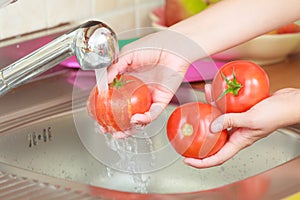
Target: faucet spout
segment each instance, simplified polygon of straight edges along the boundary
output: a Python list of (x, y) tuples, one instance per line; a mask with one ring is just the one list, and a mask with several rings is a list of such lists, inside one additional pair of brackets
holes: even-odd
[(116, 35), (112, 29), (103, 23), (96, 21), (91, 21), (82, 25), (77, 28), (77, 34), (73, 43), (73, 48), (72, 48), (75, 52), (76, 58), (80, 65), (82, 70), (93, 70), (109, 66), (117, 61), (117, 59), (119, 48), (117, 39)]
[(57, 38), (51, 42), (4, 68), (0, 70), (0, 96), (12, 89), (24, 83), (30, 79), (52, 68), (61, 62), (73, 55), (75, 55), (80, 65), (82, 70), (93, 70), (109, 66), (117, 61), (119, 47), (116, 35), (114, 31), (104, 23), (97, 21), (90, 21), (81, 25), (69, 32)]

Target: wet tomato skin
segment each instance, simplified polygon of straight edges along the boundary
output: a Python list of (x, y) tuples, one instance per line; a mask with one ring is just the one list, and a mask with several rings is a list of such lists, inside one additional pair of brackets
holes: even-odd
[(96, 120), (102, 127), (102, 128), (108, 132), (125, 131), (131, 127), (130, 120), (133, 115), (139, 113), (144, 113), (148, 111), (152, 103), (151, 98), (151, 94), (149, 89), (146, 84), (139, 79), (131, 75), (124, 74), (117, 77), (118, 80), (110, 84), (107, 92), (99, 92), (97, 86), (94, 87), (90, 93), (87, 103), (87, 109), (90, 116)]
[[(269, 79), (265, 71), (258, 65), (252, 62), (244, 60), (239, 60), (230, 62), (221, 67), (215, 76), (212, 83), (212, 97), (215, 102), (217, 107), (224, 113), (230, 113), (245, 112), (253, 106), (262, 100), (270, 96), (270, 92)], [(227, 93), (223, 96), (221, 95), (230, 90), (236, 90), (236, 95), (232, 92)], [(239, 86), (232, 83), (234, 79)], [(229, 81), (230, 83), (226, 82)]]
[(211, 133), (210, 129), (210, 125), (213, 120), (222, 114), (218, 109), (208, 104), (200, 102), (193, 102), (191, 103), (183, 104), (175, 109), (170, 116), (167, 123), (167, 135), (169, 140), (171, 144), (178, 153), (185, 157), (196, 158), (200, 159), (211, 156), (217, 152), (223, 147), (227, 140), (228, 134), (226, 129), (218, 133)]

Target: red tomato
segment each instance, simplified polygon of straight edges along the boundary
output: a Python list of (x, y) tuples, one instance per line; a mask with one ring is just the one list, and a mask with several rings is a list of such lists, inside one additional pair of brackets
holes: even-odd
[(215, 76), (212, 83), (212, 95), (215, 102), (217, 106), (223, 113), (242, 112), (246, 111), (260, 101), (266, 98), (270, 95), (269, 80), (267, 75), (263, 69), (258, 65), (252, 62), (241, 60), (239, 61), (233, 61), (226, 64), (220, 68), (218, 72)]
[(98, 121), (98, 122), (106, 131), (110, 132), (121, 131), (127, 131), (130, 127), (130, 120), (133, 115), (139, 113), (144, 113), (149, 110), (151, 103), (151, 94), (147, 86), (139, 79), (131, 75), (124, 74), (119, 76), (115, 79), (113, 83), (109, 84), (108, 92), (103, 93), (99, 93), (97, 86), (93, 88), (88, 99), (87, 106), (88, 111), (91, 116)]
[(217, 117), (221, 115), (221, 113), (218, 109), (214, 107), (209, 104), (205, 104), (200, 102), (193, 102), (178, 106), (175, 110), (171, 115), (168, 120), (167, 127), (167, 133), (169, 141), (177, 152), (185, 157), (199, 158), (203, 158), (208, 157), (214, 154), (222, 148), (226, 141), (228, 135), (226, 129), (218, 133), (211, 133), (210, 129), (210, 125), (213, 120)]
[(278, 31), (275, 31), (279, 34), (283, 34), (294, 33), (299, 33), (300, 31), (300, 26), (295, 23), (290, 23), (290, 24), (283, 26), (276, 30)]

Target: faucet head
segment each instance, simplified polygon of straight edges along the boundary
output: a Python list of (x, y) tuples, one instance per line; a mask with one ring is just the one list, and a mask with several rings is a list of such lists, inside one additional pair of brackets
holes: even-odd
[(103, 23), (98, 21), (89, 21), (82, 25), (77, 28), (73, 46), (74, 52), (78, 62), (83, 70), (93, 70), (101, 68), (107, 67), (116, 62), (117, 62), (118, 55), (119, 51), (119, 47), (116, 35), (114, 31), (110, 27)]

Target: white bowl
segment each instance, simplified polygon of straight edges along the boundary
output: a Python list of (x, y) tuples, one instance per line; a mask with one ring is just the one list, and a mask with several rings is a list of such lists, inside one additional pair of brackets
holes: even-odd
[[(300, 52), (300, 33), (293, 33), (289, 34), (265, 34), (227, 50), (211, 56), (213, 58), (218, 60), (227, 61), (245, 59), (255, 62), (260, 65), (273, 64), (285, 60), (289, 55), (294, 54)], [(167, 28), (164, 24), (164, 7), (156, 8), (150, 12), (149, 17), (152, 23), (152, 26), (158, 31), (163, 30)]]

